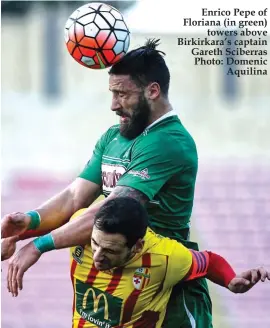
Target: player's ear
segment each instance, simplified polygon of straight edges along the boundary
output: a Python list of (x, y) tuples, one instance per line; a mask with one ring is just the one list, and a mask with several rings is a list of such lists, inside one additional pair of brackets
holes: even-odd
[(160, 87), (158, 83), (156, 82), (152, 82), (154, 83), (151, 83), (147, 86), (146, 91), (146, 98), (150, 100), (154, 100), (159, 97), (160, 93)]
[(135, 254), (136, 253), (140, 253), (142, 250), (144, 246), (144, 242), (145, 243), (143, 239), (139, 239), (133, 247), (134, 247)]

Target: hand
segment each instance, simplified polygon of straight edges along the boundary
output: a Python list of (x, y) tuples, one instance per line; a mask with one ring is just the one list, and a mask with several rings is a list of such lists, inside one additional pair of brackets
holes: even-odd
[(23, 290), (23, 282), (22, 284), (24, 274), (33, 264), (37, 262), (41, 255), (41, 254), (34, 245), (33, 242), (27, 244), (16, 253), (9, 262), (8, 272), (7, 279), (7, 285), (8, 291), (12, 293), (12, 296), (18, 296), (18, 289)]
[(233, 292), (234, 293), (244, 293), (251, 289), (255, 284), (261, 280), (263, 283), (266, 279), (270, 280), (270, 272), (265, 269), (265, 268), (261, 267), (257, 269), (252, 269), (242, 273), (231, 280), (231, 281), (228, 286), (229, 290)]
[(1, 245), (1, 261), (3, 261), (9, 259), (14, 253), (16, 249), (16, 243), (19, 239), (19, 237), (18, 236), (14, 236), (12, 237), (6, 238), (2, 240)]
[(24, 233), (27, 229), (29, 225), (31, 220), (30, 216), (20, 212), (15, 212), (5, 216), (2, 220), (1, 225), (1, 238), (5, 238), (17, 235)]

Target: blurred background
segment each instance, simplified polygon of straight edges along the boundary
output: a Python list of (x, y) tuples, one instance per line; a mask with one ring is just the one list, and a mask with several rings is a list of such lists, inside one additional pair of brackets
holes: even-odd
[[(131, 31), (131, 49), (143, 44), (147, 37), (156, 37), (161, 39), (160, 49), (166, 53), (166, 61), (171, 72), (170, 100), (183, 123), (192, 134), (197, 144), (199, 155), (199, 167), (194, 208), (192, 219), (192, 238), (200, 243), (201, 248), (220, 253), (227, 258), (238, 272), (262, 265), (270, 269), (270, 86), (269, 64), (267, 76), (227, 76), (223, 66), (195, 66), (190, 47), (177, 46), (177, 37), (206, 37), (206, 31), (195, 27), (185, 29), (181, 26), (183, 17), (200, 17), (201, 4), (193, 1), (183, 4), (164, 0), (154, 1), (139, 1), (108, 1), (122, 12)], [(108, 90), (108, 70), (98, 71), (87, 69), (74, 61), (68, 53), (64, 41), (64, 26), (69, 15), (78, 7), (88, 2), (67, 2), (1, 1), (2, 27), (1, 71), (2, 93), (2, 215), (15, 211), (26, 211), (34, 208), (63, 188), (78, 175), (90, 157), (96, 141), (107, 128), (117, 122), (117, 118), (110, 111), (110, 94)], [(2, 264), (1, 294), (2, 298), (2, 328), (66, 328), (71, 326), (72, 289), (69, 279), (69, 250), (47, 253), (25, 276), (23, 290), (18, 298), (12, 298), (6, 290), (7, 263)], [(235, 295), (209, 282), (213, 303), (214, 327), (223, 328), (270, 328), (270, 283), (260, 284), (246, 295)], [(269, 52), (270, 37), (266, 37), (269, 45), (264, 48)], [(263, 9), (268, 6), (258, 2)], [(249, 47), (256, 50), (261, 47)], [(225, 9), (229, 10), (227, 1)], [(211, 10), (217, 9), (213, 4)]]

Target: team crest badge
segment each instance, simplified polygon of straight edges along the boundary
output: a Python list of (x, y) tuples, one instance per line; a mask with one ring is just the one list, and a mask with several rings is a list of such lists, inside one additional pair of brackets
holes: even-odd
[(145, 268), (141, 267), (141, 268), (136, 269), (133, 276), (133, 283), (134, 287), (138, 290), (142, 290), (143, 289), (149, 284), (150, 280), (150, 270), (149, 268)]

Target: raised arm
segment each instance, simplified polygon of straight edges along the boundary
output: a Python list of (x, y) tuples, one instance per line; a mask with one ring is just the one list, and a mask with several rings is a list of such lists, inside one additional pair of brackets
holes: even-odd
[(57, 228), (66, 223), (74, 212), (83, 207), (87, 207), (100, 195), (100, 186), (90, 181), (80, 178), (78, 178), (61, 192), (53, 197), (37, 208), (33, 210), (38, 212), (40, 217), (40, 224), (33, 230), (27, 230), (31, 221), (31, 216), (24, 213), (18, 212), (9, 214), (4, 217), (1, 224), (1, 230), (2, 238), (4, 238), (16, 235), (20, 235), (20, 239), (24, 239), (40, 235)]
[(31, 217), (27, 214), (18, 212), (9, 214), (4, 217), (1, 223), (2, 237), (3, 238), (1, 248), (1, 261), (8, 259), (14, 252), (16, 248), (16, 241), (43, 235), (65, 224), (74, 212), (83, 207), (87, 207), (100, 195), (100, 189), (99, 185), (90, 181), (80, 178), (78, 178), (65, 189), (37, 208), (35, 210), (34, 214), (40, 216), (37, 217), (38, 223), (34, 230), (29, 230), (29, 226), (31, 226)]
[[(101, 167), (102, 156), (104, 148), (108, 141), (109, 130), (103, 134), (96, 144), (91, 157), (77, 179), (61, 192), (43, 204), (29, 215), (25, 215), (24, 213), (13, 213), (5, 216), (1, 224), (1, 228), (2, 238), (18, 235), (23, 239), (43, 234), (59, 227), (68, 221), (72, 214), (82, 207), (88, 207), (97, 198), (101, 191), (102, 182)], [(22, 235), (29, 227), (35, 230)]]
[[(91, 206), (75, 219), (71, 221), (47, 235), (37, 238), (34, 242), (30, 242), (17, 252), (10, 262), (9, 264), (8, 279), (8, 289), (14, 296), (18, 296), (18, 289), (22, 289), (22, 282), (24, 273), (33, 265), (38, 261), (42, 253), (52, 250), (90, 243), (94, 219), (95, 214), (104, 203), (110, 199), (125, 196), (134, 198), (144, 204), (147, 202), (147, 197), (139, 191), (129, 187), (116, 187), (109, 197)], [(39, 250), (37, 249), (37, 245), (39, 245)]]
[[(76, 211), (84, 207), (89, 207), (97, 198), (100, 194), (101, 191), (100, 186), (90, 181), (81, 178), (77, 178), (74, 182), (70, 184), (67, 188), (49, 200), (36, 209), (40, 214), (41, 218), (41, 222), (39, 227), (34, 231), (25, 234), (28, 235), (35, 236), (35, 233), (40, 231), (43, 232), (47, 231), (51, 231), (65, 224)], [(25, 239), (23, 235), (20, 239)]]

